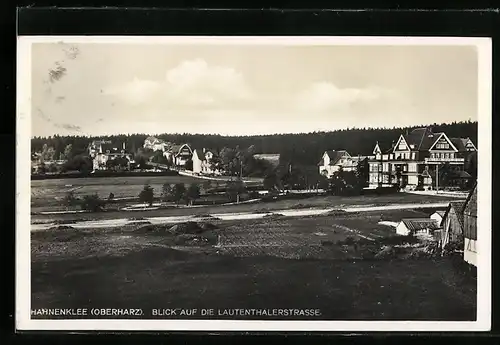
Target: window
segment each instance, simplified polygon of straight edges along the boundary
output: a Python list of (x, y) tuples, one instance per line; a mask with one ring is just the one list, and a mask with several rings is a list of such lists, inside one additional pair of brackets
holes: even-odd
[(400, 142), (398, 146), (398, 150), (407, 150), (407, 146), (406, 143), (402, 142)]
[(449, 149), (450, 147), (448, 143), (437, 143), (436, 146), (437, 149)]

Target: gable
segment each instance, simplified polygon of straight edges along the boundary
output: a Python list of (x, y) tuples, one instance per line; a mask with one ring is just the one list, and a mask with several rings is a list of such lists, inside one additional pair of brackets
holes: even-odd
[(397, 142), (394, 148), (393, 152), (400, 151), (410, 151), (410, 148), (403, 135), (400, 135), (400, 137)]
[(465, 142), (465, 147), (467, 151), (477, 151), (477, 149), (471, 139), (467, 139), (466, 144)]
[(457, 148), (453, 145), (452, 141), (447, 137), (445, 133), (441, 133), (441, 134), (438, 138), (433, 144), (430, 148), (429, 151), (437, 151), (435, 150), (444, 151), (451, 151), (458, 152)]
[(179, 155), (184, 154), (193, 154), (193, 152), (190, 147), (186, 144), (183, 144), (179, 149), (177, 154)]
[(375, 154), (382, 154), (382, 152), (378, 143), (375, 146), (375, 147), (372, 153)]

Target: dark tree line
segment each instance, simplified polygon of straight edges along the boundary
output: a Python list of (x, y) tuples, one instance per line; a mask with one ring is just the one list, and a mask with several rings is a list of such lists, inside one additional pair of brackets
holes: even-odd
[[(213, 134), (163, 134), (157, 135), (158, 138), (175, 143), (188, 143), (194, 148), (208, 148), (220, 151), (224, 148), (234, 148), (238, 147), (247, 148), (253, 146), (253, 150), (257, 153), (280, 153), (286, 161), (293, 159), (298, 163), (308, 165), (317, 164), (324, 151), (330, 149), (344, 149), (353, 155), (370, 155), (377, 141), (381, 142), (390, 143), (397, 140), (400, 134), (410, 131), (417, 126), (405, 128), (400, 127), (388, 128), (357, 128), (324, 132), (318, 132), (295, 134), (254, 135), (250, 136), (224, 136)], [(119, 144), (125, 143), (128, 152), (137, 152), (138, 148), (142, 147), (145, 139), (150, 135), (144, 134), (131, 134), (95, 137), (73, 136), (34, 137), (31, 142), (33, 152), (42, 152), (44, 144), (53, 148), (55, 157), (59, 157), (64, 151), (67, 145), (71, 144), (72, 155), (86, 154), (89, 142), (98, 139), (110, 140)], [(455, 122), (448, 124), (436, 124), (428, 125), (436, 132), (444, 132), (450, 137), (470, 137), (477, 147), (477, 122), (466, 121), (468, 122)]]

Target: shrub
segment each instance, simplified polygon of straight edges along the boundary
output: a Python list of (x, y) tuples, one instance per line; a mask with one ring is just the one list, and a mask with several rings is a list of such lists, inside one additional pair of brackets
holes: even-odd
[(98, 212), (102, 211), (105, 205), (105, 201), (101, 200), (96, 192), (95, 194), (89, 195), (85, 195), (82, 200), (81, 205), (81, 209), (93, 212)]
[(66, 206), (77, 206), (80, 200), (77, 198), (75, 196), (73, 191), (69, 191), (71, 192), (68, 192), (63, 201)]
[(152, 187), (148, 184), (146, 184), (143, 189), (139, 194), (139, 200), (142, 202), (147, 203), (151, 206), (153, 204), (154, 198), (154, 191)]
[(198, 185), (199, 184), (193, 183), (188, 188), (185, 193), (185, 196), (184, 196), (187, 202), (191, 205), (195, 202), (194, 201), (200, 197), (200, 189)]

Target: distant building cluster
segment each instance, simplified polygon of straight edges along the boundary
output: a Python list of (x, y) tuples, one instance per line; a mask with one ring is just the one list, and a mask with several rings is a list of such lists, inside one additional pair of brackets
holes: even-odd
[(166, 159), (171, 162), (171, 165), (176, 168), (185, 168), (188, 161), (192, 161), (192, 171), (196, 174), (205, 174), (207, 175), (219, 173), (213, 169), (211, 163), (216, 151), (212, 149), (203, 148), (199, 149), (194, 149), (188, 144), (176, 144), (154, 137), (149, 137), (145, 139), (143, 147), (153, 151), (161, 151)]

